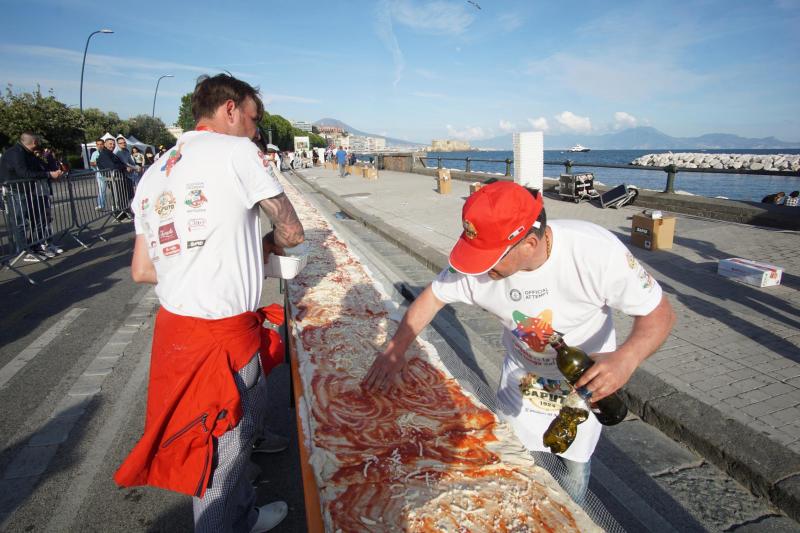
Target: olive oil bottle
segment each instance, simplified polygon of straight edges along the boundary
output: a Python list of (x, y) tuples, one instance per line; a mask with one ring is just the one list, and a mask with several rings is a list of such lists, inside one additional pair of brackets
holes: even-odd
[[(569, 383), (574, 385), (588, 368), (595, 363), (581, 348), (567, 346), (561, 333), (555, 332), (547, 340), (557, 353), (556, 365)], [(627, 407), (618, 394), (615, 393), (590, 404), (591, 409), (601, 424), (606, 425), (614, 425), (620, 423), (625, 417), (628, 411)]]

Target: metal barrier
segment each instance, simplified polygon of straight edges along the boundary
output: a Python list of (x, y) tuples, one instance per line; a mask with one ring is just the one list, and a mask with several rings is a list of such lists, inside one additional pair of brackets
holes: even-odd
[[(133, 184), (124, 174), (115, 170), (70, 172), (60, 179), (14, 180), (2, 184), (2, 216), (0, 220), (0, 264), (3, 270), (8, 268), (34, 285), (32, 279), (15, 266), (21, 261), (41, 262), (48, 266), (52, 254), (49, 248), (55, 247), (68, 236), (84, 248), (88, 248), (82, 233), (94, 233), (93, 239), (106, 240), (98, 233), (112, 220), (121, 221), (126, 217), (133, 219), (129, 206), (133, 196)], [(102, 221), (100, 228), (93, 230), (89, 226)]]
[[(567, 174), (573, 173), (573, 167), (601, 168), (606, 169), (621, 169), (631, 171), (656, 172), (662, 172), (666, 174), (663, 192), (671, 193), (675, 191), (675, 183), (678, 173), (725, 175), (733, 176), (738, 175), (754, 175), (778, 178), (800, 178), (800, 172), (796, 171), (776, 170), (724, 169), (679, 167), (675, 165), (661, 166), (644, 166), (628, 164), (616, 164), (576, 161), (567, 159), (562, 161), (550, 160), (543, 161), (544, 166), (563, 166)], [(473, 172), (472, 164), (478, 162), (493, 164), (495, 170), (500, 171), (505, 167), (505, 176), (512, 176), (513, 159), (476, 159), (468, 157), (414, 156), (427, 168), (442, 168), (442, 161), (461, 161), (465, 172)]]

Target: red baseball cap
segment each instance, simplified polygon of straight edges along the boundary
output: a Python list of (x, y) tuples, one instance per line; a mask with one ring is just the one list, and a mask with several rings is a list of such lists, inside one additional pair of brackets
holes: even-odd
[(513, 182), (499, 181), (481, 188), (470, 196), (465, 203), (462, 210), (463, 233), (450, 253), (449, 262), (453, 269), (466, 275), (479, 275), (491, 270), (509, 249), (523, 239), (529, 230), (538, 223), (537, 219), (543, 207), (542, 192), (533, 193), (529, 190)]

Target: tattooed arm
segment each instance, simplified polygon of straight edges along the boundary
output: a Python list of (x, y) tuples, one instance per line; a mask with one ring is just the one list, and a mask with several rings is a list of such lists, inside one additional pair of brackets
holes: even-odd
[(294, 207), (284, 192), (274, 197), (262, 200), (259, 202), (262, 209), (274, 224), (275, 229), (263, 237), (265, 259), (273, 249), (287, 248), (299, 245), (304, 241), (304, 229), (296, 214)]

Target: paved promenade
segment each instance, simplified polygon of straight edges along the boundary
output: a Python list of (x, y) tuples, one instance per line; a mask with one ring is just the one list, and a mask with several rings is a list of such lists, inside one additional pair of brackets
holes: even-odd
[[(660, 282), (680, 318), (666, 345), (643, 364), (626, 389), (630, 406), (640, 416), (677, 440), (684, 441), (757, 493), (766, 497), (797, 519), (800, 514), (800, 314), (800, 235), (796, 232), (775, 230), (678, 215), (674, 249), (652, 252), (630, 246), (630, 217), (642, 208), (602, 209), (591, 203), (575, 205), (552, 196), (545, 199), (548, 217), (591, 220), (615, 233)], [(446, 256), (460, 233), (460, 210), (469, 192), (467, 183), (454, 181), (451, 195), (438, 195), (433, 177), (384, 170), (376, 182), (354, 177), (339, 178), (334, 171), (317, 168), (303, 171), (304, 179), (348, 213), (397, 243), (435, 270), (446, 264)], [(729, 257), (746, 257), (784, 267), (782, 286), (761, 289), (733, 282), (716, 274), (717, 260)], [(628, 332), (632, 320), (616, 315), (620, 338)]]

